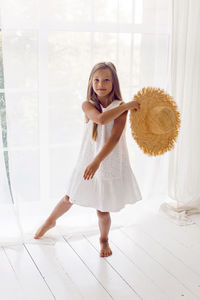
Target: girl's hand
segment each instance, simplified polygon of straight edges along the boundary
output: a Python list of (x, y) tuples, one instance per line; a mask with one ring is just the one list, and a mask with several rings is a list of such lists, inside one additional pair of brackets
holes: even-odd
[(84, 173), (83, 178), (88, 180), (88, 178), (89, 180), (91, 176), (91, 180), (92, 179), (96, 171), (99, 167), (100, 163), (98, 160), (93, 160), (92, 163), (87, 166)]
[(140, 103), (134, 100), (132, 101), (131, 101), (125, 104), (129, 105), (128, 106), (128, 109), (132, 109), (136, 111), (139, 109), (140, 109)]

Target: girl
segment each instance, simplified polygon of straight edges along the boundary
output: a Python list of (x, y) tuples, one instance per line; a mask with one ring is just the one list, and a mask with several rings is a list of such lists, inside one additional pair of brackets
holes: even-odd
[(128, 110), (132, 109), (136, 111), (141, 108), (137, 101), (131, 101), (127, 103), (123, 102), (122, 100), (117, 73), (114, 64), (110, 62), (103, 62), (95, 65), (90, 74), (87, 92), (87, 100), (82, 103), (82, 109), (85, 114), (86, 123), (80, 151), (76, 165), (72, 173), (65, 196), (61, 199), (45, 222), (37, 231), (34, 238), (39, 239), (48, 230), (56, 225), (56, 219), (69, 210), (74, 203), (83, 206), (96, 208), (100, 233), (100, 247), (101, 245), (100, 257), (108, 256), (112, 254), (108, 241), (108, 235), (111, 223), (110, 212), (115, 212), (120, 210), (128, 203), (134, 203), (142, 198), (137, 182), (131, 168), (129, 158), (125, 135), (125, 127)]

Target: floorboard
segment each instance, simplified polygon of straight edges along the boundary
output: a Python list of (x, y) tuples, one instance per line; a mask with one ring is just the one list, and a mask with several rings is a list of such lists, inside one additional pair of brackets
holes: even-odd
[(166, 216), (138, 206), (133, 215), (133, 221), (131, 225), (115, 229), (112, 225), (109, 235), (110, 244), (113, 254), (108, 257), (100, 258), (99, 232), (85, 232), (68, 236), (58, 236), (56, 243), (51, 245), (27, 243), (23, 245), (0, 248), (0, 282), (1, 296), (3, 300), (50, 300), (54, 299), (61, 300), (111, 300), (177, 300), (181, 299), (190, 300), (200, 300), (200, 262), (199, 258), (200, 248), (200, 214), (192, 215), (192, 219), (197, 223), (185, 226), (179, 226), (169, 220)]

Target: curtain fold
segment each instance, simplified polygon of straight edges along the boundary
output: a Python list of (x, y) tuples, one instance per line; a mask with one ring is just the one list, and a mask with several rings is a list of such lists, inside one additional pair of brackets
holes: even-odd
[[(96, 210), (89, 208), (74, 206), (63, 216), (57, 220), (57, 226), (46, 233), (42, 239), (36, 241), (32, 238), (36, 230), (48, 216), (56, 204), (65, 194), (67, 184), (79, 153), (83, 131), (84, 115), (81, 109), (81, 103), (85, 101), (89, 74), (94, 64), (101, 61), (112, 61), (117, 68), (123, 98), (125, 102), (132, 100), (134, 94), (145, 86), (156, 86), (167, 90), (169, 84), (170, 34), (171, 0), (142, 0), (78, 0), (56, 0), (48, 1), (4, 0), (1, 7), (2, 65), (4, 76), (1, 87), (6, 106), (6, 115), (4, 121), (7, 126), (6, 134), (7, 146), (1, 145), (0, 167), (4, 179), (0, 182), (1, 228), (5, 228), (0, 235), (0, 244), (5, 246), (19, 242), (42, 243), (54, 243), (61, 232), (65, 235), (88, 231), (99, 231)], [(149, 157), (140, 150), (131, 135), (129, 121), (127, 117), (127, 141), (131, 165), (143, 195), (143, 201), (134, 205), (128, 205), (118, 213), (112, 213), (112, 229), (134, 223), (133, 214), (136, 206), (141, 205), (154, 210), (167, 196), (168, 168), (168, 153), (160, 157)], [(8, 170), (10, 178), (10, 191), (8, 187), (5, 166), (9, 160)], [(7, 160), (3, 155), (7, 150)], [(11, 225), (10, 234), (6, 232)], [(10, 201), (12, 193), (13, 202)], [(6, 192), (2, 189), (6, 186)]]
[(181, 126), (176, 147), (169, 154), (169, 177), (168, 194), (170, 201), (163, 203), (160, 208), (163, 211), (176, 223), (180, 225), (193, 224), (194, 222), (192, 218), (187, 216), (200, 212), (200, 171), (199, 164), (200, 142), (199, 138), (200, 126), (199, 118), (200, 104), (200, 67), (200, 37), (199, 33), (200, 3), (198, 0), (177, 0), (173, 2), (172, 21), (172, 38), (171, 61), (171, 93), (178, 105), (181, 116)]

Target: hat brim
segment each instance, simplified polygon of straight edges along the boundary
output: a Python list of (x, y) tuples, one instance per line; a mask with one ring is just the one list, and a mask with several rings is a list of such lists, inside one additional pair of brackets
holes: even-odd
[[(134, 96), (134, 100), (140, 103), (140, 109), (136, 112), (131, 108), (129, 118), (132, 136), (144, 153), (153, 156), (164, 154), (165, 152), (173, 149), (179, 132), (180, 124), (180, 114), (177, 109), (177, 105), (171, 96), (158, 88), (148, 87), (141, 90)], [(165, 133), (161, 134), (155, 134), (151, 132), (146, 124), (146, 120), (149, 110), (158, 105), (162, 105), (171, 109), (174, 113), (175, 121), (175, 125), (170, 132)]]

